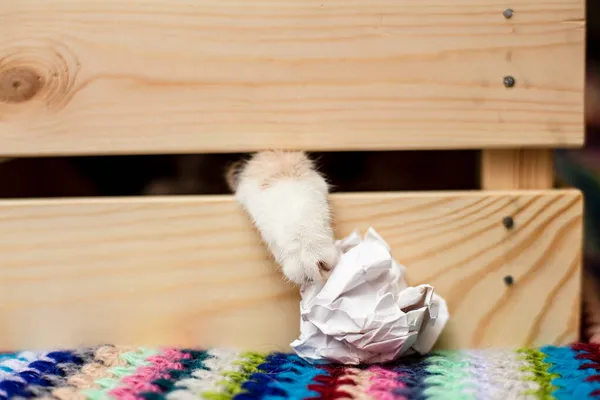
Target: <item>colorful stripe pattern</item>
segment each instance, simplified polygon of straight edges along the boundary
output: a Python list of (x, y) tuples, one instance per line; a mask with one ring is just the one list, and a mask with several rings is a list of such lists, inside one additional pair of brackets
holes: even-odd
[(438, 352), (425, 357), (407, 358), (393, 364), (358, 367), (350, 367), (335, 365), (312, 365), (292, 354), (273, 353), (269, 354), (245, 353), (220, 349), (207, 351), (169, 348), (153, 349), (106, 346), (76, 351), (29, 352), (0, 355), (0, 399), (113, 400), (180, 400), (203, 399), (215, 400), (352, 399), (362, 400), (481, 399), (499, 400), (522, 399), (573, 399), (600, 398), (600, 346), (585, 344), (576, 344), (569, 347), (546, 347), (539, 349)]

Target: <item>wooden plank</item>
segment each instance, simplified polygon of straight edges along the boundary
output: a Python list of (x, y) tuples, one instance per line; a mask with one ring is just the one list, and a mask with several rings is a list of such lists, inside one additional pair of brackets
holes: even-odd
[[(0, 348), (7, 349), (102, 343), (197, 346), (230, 346), (263, 350), (276, 348), (285, 350), (298, 333), (298, 290), (284, 283), (249, 222), (230, 196), (153, 198), (1, 201), (0, 211)], [(357, 228), (364, 232), (371, 225), (391, 244), (395, 258), (408, 267), (409, 284), (430, 283), (447, 299), (452, 317), (439, 346), (446, 348), (564, 344), (578, 337), (582, 200), (578, 191), (548, 191), (338, 194), (331, 196), (340, 237)], [(513, 216), (515, 224), (512, 230), (506, 230), (501, 222), (505, 216)], [(506, 275), (514, 276), (514, 285), (508, 288), (503, 280)]]
[[(523, 0), (518, 2), (486, 0), (357, 0), (130, 0), (22, 0), (5, 2), (0, 10), (0, 155), (247, 152), (267, 148), (315, 150), (354, 150), (539, 147), (578, 146), (583, 142), (584, 33), (584, 0)], [(513, 88), (504, 87), (504, 76), (513, 76), (517, 82)], [(507, 20), (502, 13), (506, 7), (514, 8), (514, 16)]]
[(553, 165), (553, 155), (551, 150), (539, 149), (520, 150), (518, 149), (512, 150), (497, 149), (493, 150), (483, 150), (481, 161), (481, 188), (485, 190), (537, 189), (549, 189), (553, 187), (554, 180)]

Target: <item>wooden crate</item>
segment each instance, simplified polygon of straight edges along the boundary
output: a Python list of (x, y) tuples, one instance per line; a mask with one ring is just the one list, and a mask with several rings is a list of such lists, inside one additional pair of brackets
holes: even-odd
[[(483, 0), (283, 0), (130, 0), (21, 0), (5, 3), (0, 10), (0, 156), (239, 152), (271, 148), (315, 150), (482, 149), (482, 191), (462, 192), (340, 194), (332, 196), (338, 236), (372, 226), (391, 244), (394, 257), (407, 266), (410, 284), (430, 282), (448, 301), (452, 319), (438, 346), (445, 348), (565, 344), (578, 338), (581, 263), (582, 201), (579, 191), (552, 191), (552, 148), (583, 145), (584, 0), (525, 0), (518, 2)], [(0, 348), (8, 349), (107, 343), (242, 347), (250, 349), (284, 349), (298, 334), (298, 290), (285, 284), (245, 215), (230, 196), (0, 201)], [(501, 223), (506, 216), (515, 219), (513, 230)], [(516, 283), (508, 288), (502, 278), (512, 275)]]

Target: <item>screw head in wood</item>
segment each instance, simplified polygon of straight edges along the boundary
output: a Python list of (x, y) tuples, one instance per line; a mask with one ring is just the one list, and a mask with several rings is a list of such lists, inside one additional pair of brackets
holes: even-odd
[(510, 286), (514, 284), (514, 279), (512, 275), (506, 275), (503, 279), (505, 284), (508, 286)]
[(508, 88), (513, 88), (516, 82), (514, 77), (510, 76), (505, 76), (503, 79), (504, 86)]
[(513, 15), (513, 10), (509, 8), (503, 11), (503, 15), (506, 19), (510, 19)]
[(514, 219), (510, 216), (506, 216), (508, 217), (504, 217), (502, 222), (503, 224), (506, 229), (512, 229), (514, 226)]

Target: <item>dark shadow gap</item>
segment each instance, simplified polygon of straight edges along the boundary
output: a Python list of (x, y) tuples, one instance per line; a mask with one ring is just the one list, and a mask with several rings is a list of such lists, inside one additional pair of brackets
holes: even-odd
[[(229, 164), (246, 155), (242, 154), (208, 154), (200, 155), (114, 156), (92, 157), (22, 158), (0, 163), (0, 198), (24, 198), (110, 196), (220, 194), (230, 193), (223, 176)], [(311, 153), (321, 172), (326, 175), (335, 192), (376, 191), (410, 191), (463, 190), (477, 189), (479, 180), (478, 151), (391, 151), (387, 152), (337, 152)]]

